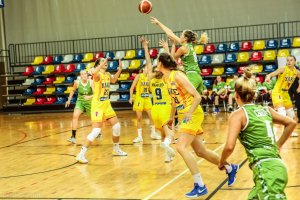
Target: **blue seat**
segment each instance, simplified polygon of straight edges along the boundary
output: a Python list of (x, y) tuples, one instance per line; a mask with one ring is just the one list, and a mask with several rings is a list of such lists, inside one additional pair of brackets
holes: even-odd
[(291, 40), (288, 38), (284, 39), (281, 39), (280, 42), (279, 48), (290, 48), (291, 46)]
[(125, 91), (130, 89), (131, 85), (130, 83), (126, 82), (122, 82), (120, 85), (119, 89), (116, 91)]
[(115, 56), (113, 52), (109, 51), (111, 52), (107, 52), (105, 56), (105, 57), (110, 59), (114, 59)]
[(213, 80), (211, 79), (205, 79), (204, 78), (203, 83), (207, 88), (211, 88), (213, 84)]
[(273, 40), (268, 40), (266, 44), (266, 49), (276, 49), (278, 47), (278, 43), (277, 40), (271, 39)]
[(45, 80), (45, 77), (41, 76), (35, 78), (33, 83), (31, 84), (34, 85), (38, 85), (42, 84)]
[(37, 90), (34, 88), (27, 88), (23, 94), (24, 95), (31, 95)]
[(211, 56), (207, 55), (202, 55), (198, 63), (198, 64), (202, 65), (206, 64), (210, 64), (212, 60), (211, 61)]
[(275, 64), (266, 64), (264, 67), (264, 72), (269, 72), (267, 73), (275, 71), (277, 68)]
[(130, 95), (128, 94), (120, 94), (120, 99), (117, 100), (119, 101), (129, 101)]
[(53, 63), (56, 64), (60, 64), (63, 59), (63, 56), (59, 55), (57, 56), (55, 56), (53, 60)]
[(73, 83), (76, 78), (75, 75), (71, 75), (73, 74), (69, 75), (68, 75), (65, 80), (64, 83)]
[(226, 54), (224, 61), (224, 63), (229, 63), (236, 62), (237, 58), (236, 60), (236, 55), (232, 53), (227, 53), (229, 54)]
[(56, 91), (52, 93), (56, 95), (57, 95), (65, 93), (63, 92), (68, 88), (64, 85), (60, 85), (56, 87)]
[(86, 69), (86, 65), (84, 63), (81, 63), (77, 64), (75, 69), (74, 72), (80, 72), (81, 70), (85, 70)]
[(74, 57), (73, 62), (81, 62), (83, 59), (83, 55), (81, 54), (76, 54)]
[(107, 71), (116, 71), (118, 67), (118, 62), (116, 61), (110, 61), (108, 65)]
[(233, 66), (229, 66), (225, 68), (225, 74), (228, 75), (232, 75), (237, 73), (237, 67)]
[(58, 99), (57, 100), (54, 104), (65, 104), (67, 100), (66, 96), (60, 96), (56, 98)]
[(145, 58), (145, 53), (143, 49), (139, 49), (138, 51), (137, 49), (137, 53), (136, 58), (141, 59)]
[(236, 43), (231, 43), (228, 50), (230, 52), (235, 52), (239, 51), (239, 44), (235, 42)]
[(43, 74), (41, 73), (45, 71), (44, 66), (38, 66), (34, 69), (36, 70), (31, 74), (36, 75), (38, 75)]
[(227, 50), (227, 44), (223, 43), (222, 43), (218, 45), (216, 51), (218, 53), (225, 53)]
[(140, 68), (141, 67), (146, 64), (146, 60), (144, 59), (143, 59), (139, 62), (141, 62)]
[(76, 103), (77, 99), (77, 95), (73, 95), (72, 99), (71, 99), (70, 103)]

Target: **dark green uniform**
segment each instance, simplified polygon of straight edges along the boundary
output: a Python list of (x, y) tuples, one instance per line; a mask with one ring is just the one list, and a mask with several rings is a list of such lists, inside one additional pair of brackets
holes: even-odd
[(85, 101), (84, 96), (89, 96), (93, 94), (91, 84), (92, 83), (88, 80), (86, 84), (87, 85), (83, 85), (81, 81), (79, 79), (78, 84), (78, 95), (75, 107), (75, 109), (78, 109), (82, 111), (82, 112), (86, 112), (87, 115), (90, 115), (91, 111), (91, 100), (86, 100)]

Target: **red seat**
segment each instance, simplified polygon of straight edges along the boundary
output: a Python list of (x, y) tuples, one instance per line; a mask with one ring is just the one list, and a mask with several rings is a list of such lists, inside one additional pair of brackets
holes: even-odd
[(262, 60), (262, 53), (260, 52), (253, 52), (251, 55), (251, 56), (250, 60), (253, 61), (258, 61)]
[(238, 74), (243, 74), (244, 73), (244, 69), (248, 66), (239, 66), (238, 69)]
[(53, 73), (56, 74), (62, 73), (66, 70), (65, 69), (63, 64), (58, 64), (60, 65), (57, 65)]
[(46, 89), (44, 88), (46, 87), (37, 87), (37, 90), (32, 94), (35, 95), (40, 95), (44, 93)]
[(256, 81), (260, 83), (263, 83), (264, 79), (262, 75), (260, 75), (256, 77)]
[(154, 48), (152, 49), (150, 49), (149, 54), (150, 54), (150, 58), (156, 58), (158, 54), (158, 50)]
[(25, 68), (25, 72), (22, 73), (22, 75), (27, 76), (33, 73), (34, 71), (34, 70), (33, 66), (28, 66)]
[(208, 44), (205, 46), (204, 53), (209, 54), (216, 52), (215, 51), (215, 46), (212, 44)]
[(201, 76), (208, 76), (212, 74), (212, 68), (202, 68), (201, 71)]
[(46, 56), (44, 59), (43, 63), (41, 64), (49, 64), (53, 62), (53, 57), (51, 56)]
[(49, 76), (51, 77), (47, 77), (46, 80), (41, 84), (53, 84), (53, 82), (54, 82), (56, 78), (53, 76)]
[(37, 101), (33, 104), (39, 105), (42, 104), (46, 101), (46, 98), (44, 97), (39, 97), (35, 100)]
[(97, 52), (93, 58), (93, 61), (95, 61), (100, 58), (103, 58), (104, 56), (103, 52)]
[(56, 97), (54, 96), (49, 96), (44, 103), (45, 104), (52, 104), (56, 102)]
[(70, 73), (68, 72), (73, 72), (76, 68), (74, 64), (68, 64), (65, 71), (63, 72)]
[(129, 80), (134, 80), (134, 78), (135, 78), (138, 73), (139, 75), (139, 71), (133, 71), (135, 72), (131, 73), (131, 77), (130, 75)]
[(242, 42), (240, 50), (243, 51), (248, 51), (252, 50), (252, 43), (250, 42)]

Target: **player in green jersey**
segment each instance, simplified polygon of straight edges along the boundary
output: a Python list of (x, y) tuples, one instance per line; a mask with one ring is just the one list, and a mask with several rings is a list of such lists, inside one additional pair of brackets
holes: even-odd
[[(223, 150), (219, 165), (219, 169), (224, 169), (224, 164), (235, 148), (237, 138), (245, 148), (249, 163), (249, 165), (253, 172), (253, 180), (255, 184), (247, 199), (287, 199), (284, 190), (288, 181), (287, 169), (279, 154), (279, 150), (289, 137), (296, 126), (296, 122), (290, 118), (281, 115), (271, 108), (258, 105), (252, 104), (255, 93), (255, 82), (249, 78), (252, 76), (248, 68), (245, 72), (244, 76), (238, 79), (235, 84), (235, 98), (240, 108), (230, 115), (227, 140)], [(275, 141), (275, 136), (273, 130), (273, 123), (284, 125), (284, 131), (278, 141)]]
[(236, 80), (238, 79), (238, 75), (234, 75), (233, 78), (233, 79), (229, 84), (227, 87), (228, 93), (229, 91), (228, 100), (228, 111), (230, 114), (233, 110), (233, 104), (235, 93), (234, 85)]
[(225, 82), (223, 81), (221, 76), (217, 76), (214, 82), (213, 87), (213, 94), (212, 92), (211, 98), (214, 103), (214, 109), (213, 113), (216, 114), (220, 113), (219, 112), (219, 99), (225, 99), (227, 96), (227, 92), (226, 87), (227, 89)]

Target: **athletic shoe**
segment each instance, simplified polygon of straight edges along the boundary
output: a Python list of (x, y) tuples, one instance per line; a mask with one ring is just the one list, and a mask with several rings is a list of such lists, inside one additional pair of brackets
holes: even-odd
[(120, 149), (121, 148), (116, 148), (118, 149), (113, 149), (113, 155), (116, 156), (127, 156), (128, 154)]
[(141, 137), (136, 137), (133, 141), (133, 143), (138, 143), (143, 142), (143, 138)]
[(175, 150), (174, 152), (173, 148), (169, 147), (171, 146), (165, 145), (166, 144), (162, 142), (160, 145), (165, 151), (168, 156), (171, 157), (175, 157)]
[(202, 187), (201, 187), (196, 183), (194, 183), (194, 189), (190, 192), (185, 194), (186, 197), (193, 199), (193, 198), (197, 198), (204, 195), (208, 193), (208, 191), (205, 185)]
[(76, 144), (76, 138), (72, 137), (68, 139), (68, 141), (74, 144)]
[(233, 112), (233, 109), (231, 105), (228, 109), (229, 114), (230, 113)]
[(86, 164), (88, 163), (88, 161), (85, 157), (84, 154), (79, 153), (76, 158), (76, 159), (79, 163)]
[(161, 135), (158, 133), (154, 132), (150, 134), (152, 135), (150, 137), (155, 140), (161, 140)]
[(239, 169), (239, 166), (234, 164), (231, 164), (232, 170), (230, 173), (227, 173), (228, 177), (228, 185), (229, 187), (233, 185), (233, 184), (236, 180), (236, 174)]
[(291, 137), (298, 137), (298, 133), (294, 132), (292, 132)]
[(214, 110), (213, 114), (218, 114), (219, 112), (219, 108), (215, 107)]
[(166, 152), (165, 157), (165, 162), (168, 163), (172, 161), (173, 161), (174, 157), (170, 157)]

